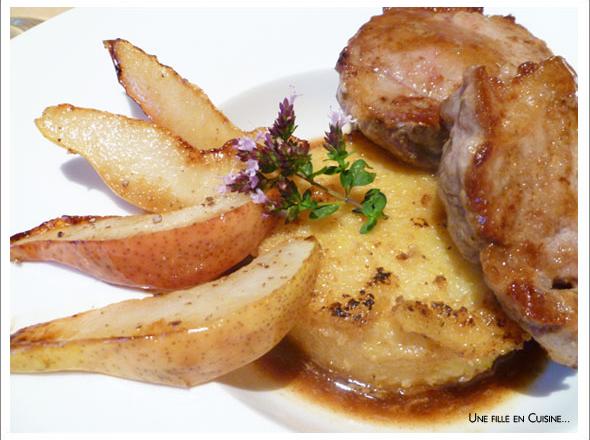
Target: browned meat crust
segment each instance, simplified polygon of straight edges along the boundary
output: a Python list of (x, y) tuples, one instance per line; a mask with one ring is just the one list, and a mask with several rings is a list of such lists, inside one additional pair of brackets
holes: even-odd
[(526, 63), (520, 66), (517, 77), (504, 82), (491, 75), (486, 67), (472, 68), (467, 72), (461, 89), (445, 105), (444, 114), (454, 122), (449, 141), (445, 147), (439, 172), (441, 197), (446, 205), (451, 234), (461, 250), (470, 259), (480, 259), (488, 285), (493, 289), (506, 311), (544, 346), (554, 360), (574, 367), (577, 363), (577, 88), (575, 74), (562, 58), (554, 57), (540, 64)]
[(544, 42), (534, 37), (523, 27), (515, 23), (513, 17), (489, 16), (482, 15), (482, 8), (387, 8), (382, 15), (374, 17), (351, 38), (339, 57), (336, 68), (340, 75), (338, 99), (342, 107), (357, 120), (361, 131), (370, 139), (392, 153), (397, 158), (413, 165), (434, 170), (439, 162), (442, 146), (448, 135), (448, 131), (440, 116), (440, 104), (460, 86), (464, 70), (473, 65), (487, 65), (493, 75), (513, 76), (518, 65), (526, 61), (539, 62), (553, 55)]

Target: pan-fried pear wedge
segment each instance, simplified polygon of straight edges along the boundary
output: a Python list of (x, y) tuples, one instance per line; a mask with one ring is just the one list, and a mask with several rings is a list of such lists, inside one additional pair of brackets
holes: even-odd
[(216, 108), (202, 90), (181, 77), (170, 67), (160, 64), (155, 56), (146, 53), (124, 39), (103, 41), (112, 58), (119, 81), (129, 95), (155, 123), (169, 130), (182, 138), (197, 149), (217, 148), (230, 139), (242, 136), (244, 133), (230, 122), (227, 117)]
[(62, 263), (110, 283), (147, 289), (170, 290), (188, 287), (215, 279), (250, 255), (255, 255), (258, 245), (270, 231), (275, 221), (273, 217), (265, 215), (262, 207), (251, 202), (243, 195), (211, 200), (211, 206), (203, 204), (164, 214), (151, 214), (121, 217), (63, 217), (49, 221), (29, 231), (11, 237), (11, 260), (22, 261), (52, 261)]
[(196, 150), (176, 136), (152, 123), (96, 110), (79, 108), (66, 104), (46, 108), (42, 116), (34, 122), (45, 137), (58, 145), (84, 157), (113, 191), (128, 202), (149, 212), (167, 212), (202, 203), (206, 198), (217, 193), (222, 181), (222, 177), (238, 166), (233, 149), (229, 143), (217, 150), (203, 151)]
[(11, 336), (11, 373), (50, 372), (71, 370), (95, 372), (155, 383), (180, 386), (191, 386), (210, 380), (240, 367), (263, 355), (284, 337), (298, 318), (299, 312), (309, 300), (318, 269), (319, 247), (314, 240), (298, 240), (258, 257), (248, 265), (224, 278), (186, 290), (142, 299), (129, 300), (76, 315), (21, 329)]

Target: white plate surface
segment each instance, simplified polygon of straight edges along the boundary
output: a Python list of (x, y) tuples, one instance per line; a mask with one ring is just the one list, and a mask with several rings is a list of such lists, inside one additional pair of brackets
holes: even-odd
[[(325, 130), (328, 107), (337, 105), (334, 96), (337, 78), (332, 69), (345, 42), (378, 9), (74, 9), (10, 41), (11, 57), (10, 232), (16, 233), (63, 214), (124, 214), (137, 211), (111, 193), (82, 158), (67, 155), (42, 138), (32, 123), (45, 107), (64, 102), (140, 117), (140, 113), (118, 85), (110, 59), (100, 41), (119, 37), (128, 39), (203, 88), (236, 124), (246, 129), (269, 124), (276, 114), (278, 100), (289, 94), (292, 85), (301, 96), (296, 102), (300, 136), (317, 137)], [(238, 386), (238, 381), (224, 380), (185, 390), (145, 384), (98, 375), (73, 373), (44, 375), (15, 375), (11, 377), (11, 432), (64, 431), (353, 431), (408, 430), (403, 426), (375, 426), (340, 416), (302, 401), (283, 389), (255, 390)], [(142, 297), (139, 293), (106, 285), (79, 273), (51, 264), (28, 264), (11, 266), (11, 330), (133, 297)], [(492, 411), (498, 414), (532, 412), (564, 416), (569, 424), (471, 425), (466, 423), (434, 428), (448, 430), (480, 430), (573, 431), (577, 425), (577, 376), (565, 368), (552, 364), (531, 389)], [(575, 67), (577, 63), (576, 9), (489, 9), (489, 13), (510, 13)]]

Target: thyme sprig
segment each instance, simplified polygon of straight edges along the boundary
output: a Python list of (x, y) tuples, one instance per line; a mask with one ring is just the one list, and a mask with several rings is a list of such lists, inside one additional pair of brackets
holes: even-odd
[[(360, 233), (365, 234), (372, 230), (380, 218), (386, 218), (384, 211), (387, 201), (386, 196), (378, 189), (374, 188), (367, 191), (362, 201), (357, 201), (351, 197), (352, 188), (365, 186), (374, 182), (376, 174), (369, 171), (371, 168), (364, 159), (351, 160), (351, 154), (346, 148), (346, 134), (350, 133), (353, 120), (341, 112), (331, 112), (329, 128), (324, 137), (323, 148), (327, 151), (325, 161), (331, 163), (315, 171), (308, 142), (293, 136), (297, 126), (293, 103), (296, 96), (292, 96), (280, 102), (278, 116), (271, 127), (257, 134), (256, 138), (243, 137), (235, 140), (234, 145), (237, 151), (237, 157), (247, 165), (242, 171), (225, 176), (222, 191), (247, 193), (255, 203), (263, 204), (268, 212), (285, 216), (286, 222), (292, 222), (305, 212), (311, 220), (324, 218), (338, 211), (343, 204), (351, 205), (354, 213), (361, 215), (365, 220), (360, 229)], [(338, 175), (342, 192), (336, 191), (321, 184), (316, 178), (323, 175)], [(315, 187), (333, 197), (337, 201), (328, 203), (319, 203), (313, 196), (311, 187)], [(301, 192), (293, 178), (301, 179), (311, 186)], [(271, 191), (279, 196), (268, 197)]]

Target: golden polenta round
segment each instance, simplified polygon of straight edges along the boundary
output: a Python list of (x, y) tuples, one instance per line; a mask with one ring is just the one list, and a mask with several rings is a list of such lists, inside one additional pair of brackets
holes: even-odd
[[(491, 368), (497, 358), (519, 348), (528, 337), (501, 310), (484, 282), (480, 269), (462, 258), (447, 232), (444, 208), (437, 196), (437, 184), (435, 175), (401, 165), (373, 144), (356, 134), (350, 138), (348, 149), (354, 153), (349, 160), (363, 158), (378, 176), (371, 185), (353, 190), (352, 196), (358, 201), (369, 188), (379, 188), (387, 197), (386, 215), (369, 234), (358, 233), (364, 218), (351, 212), (350, 206), (343, 206), (332, 216), (319, 220), (301, 219), (294, 223), (280, 226), (260, 247), (263, 252), (283, 241), (302, 236), (314, 235), (322, 246), (321, 268), (310, 303), (303, 310), (290, 336), (314, 362), (337, 375), (377, 391), (414, 391), (468, 381)], [(325, 152), (319, 143), (312, 148), (315, 169), (325, 165)], [(338, 189), (337, 177), (325, 176), (319, 179), (325, 186)], [(328, 195), (316, 191), (316, 199), (328, 201)]]

